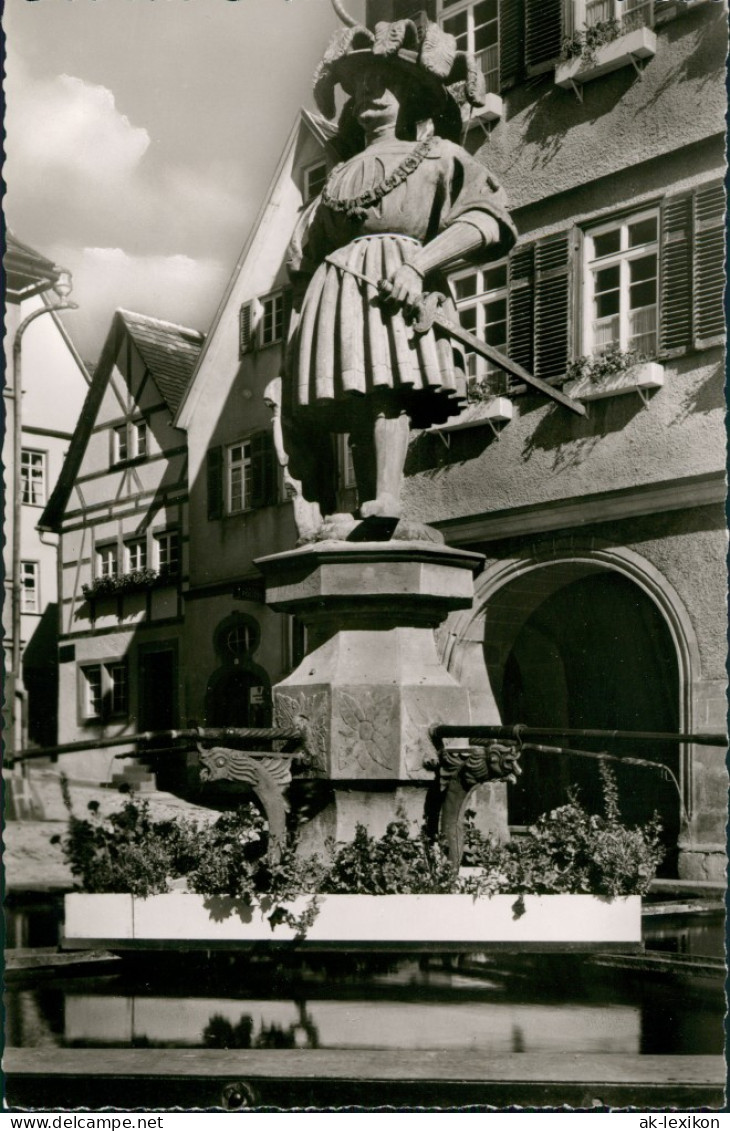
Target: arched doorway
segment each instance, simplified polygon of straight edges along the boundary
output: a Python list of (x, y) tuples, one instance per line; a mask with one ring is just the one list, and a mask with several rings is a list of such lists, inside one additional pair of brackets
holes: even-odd
[[(665, 617), (648, 594), (625, 574), (587, 562), (565, 560), (525, 572), (493, 594), (486, 605), (485, 649), (492, 687), (503, 722), (537, 726), (674, 732), (680, 729), (680, 673), (675, 644)], [(570, 757), (524, 753), (522, 779), (509, 789), (509, 824), (529, 824), (537, 815), (565, 802), (567, 787), (576, 784), (587, 807), (596, 811), (602, 807), (598, 762)], [(631, 824), (648, 820), (656, 809), (661, 815), (667, 845), (677, 846), (680, 803), (675, 786), (658, 772), (627, 765), (617, 771), (623, 817)], [(555, 740), (552, 744), (640, 757), (665, 763), (679, 778), (679, 751), (676, 744)]]
[(212, 727), (270, 727), (272, 715), (270, 679), (264, 668), (254, 662), (252, 657), (260, 642), (261, 632), (258, 622), (252, 617), (236, 612), (225, 618), (214, 630), (214, 647), (220, 663), (209, 679), (205, 695), (204, 714), (206, 725)]

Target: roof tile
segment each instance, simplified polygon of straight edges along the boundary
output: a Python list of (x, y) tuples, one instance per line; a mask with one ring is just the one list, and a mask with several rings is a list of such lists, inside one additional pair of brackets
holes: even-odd
[(176, 324), (121, 309), (119, 314), (171, 412), (176, 412), (195, 367), (204, 341), (204, 334)]

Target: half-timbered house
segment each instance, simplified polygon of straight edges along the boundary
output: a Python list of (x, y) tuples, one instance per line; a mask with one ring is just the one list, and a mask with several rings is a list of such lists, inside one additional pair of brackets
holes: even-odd
[[(120, 309), (115, 313), (60, 479), (41, 518), (40, 527), (60, 533), (59, 741), (66, 743), (96, 737), (108, 737), (178, 725), (182, 711), (182, 635), (183, 595), (188, 583), (187, 455), (185, 434), (173, 425), (173, 418), (204, 342), (200, 332)], [(117, 750), (65, 757), (64, 769), (73, 776), (105, 780), (119, 767)]]

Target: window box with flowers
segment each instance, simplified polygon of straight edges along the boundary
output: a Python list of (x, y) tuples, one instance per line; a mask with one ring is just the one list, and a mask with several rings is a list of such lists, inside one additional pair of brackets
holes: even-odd
[(642, 26), (627, 31), (621, 22), (612, 18), (575, 32), (564, 41), (561, 60), (555, 70), (555, 84), (563, 88), (575, 90), (578, 96), (583, 97), (577, 86), (631, 64), (638, 70), (639, 62), (646, 62), (656, 54), (657, 42), (656, 35), (650, 27)]
[(569, 365), (566, 372), (567, 382), (563, 389), (565, 393), (580, 401), (592, 401), (629, 393), (638, 393), (646, 405), (648, 392), (664, 385), (664, 367), (634, 351), (623, 351), (618, 348), (610, 348), (603, 353), (590, 357), (581, 357)]
[(82, 585), (82, 592), (84, 597), (88, 602), (108, 597), (117, 597), (130, 594), (143, 592), (154, 587), (171, 584), (176, 581), (176, 575), (166, 569), (158, 571), (150, 568), (130, 570), (126, 573), (98, 577), (89, 584)]

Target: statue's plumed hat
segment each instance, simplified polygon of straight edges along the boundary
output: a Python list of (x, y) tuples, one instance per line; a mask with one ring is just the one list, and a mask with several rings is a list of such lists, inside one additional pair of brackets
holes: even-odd
[(426, 115), (440, 119), (442, 135), (458, 140), (461, 127), (460, 106), (466, 103), (476, 107), (484, 105), (486, 93), (483, 72), (474, 56), (458, 49), (456, 39), (431, 21), (401, 20), (377, 23), (373, 31), (354, 22), (335, 33), (316, 72), (314, 80), (314, 96), (321, 113), (330, 120), (336, 116), (335, 90), (338, 84), (349, 94), (354, 77), (361, 66), (374, 59), (391, 61), (407, 76), (431, 111)]

